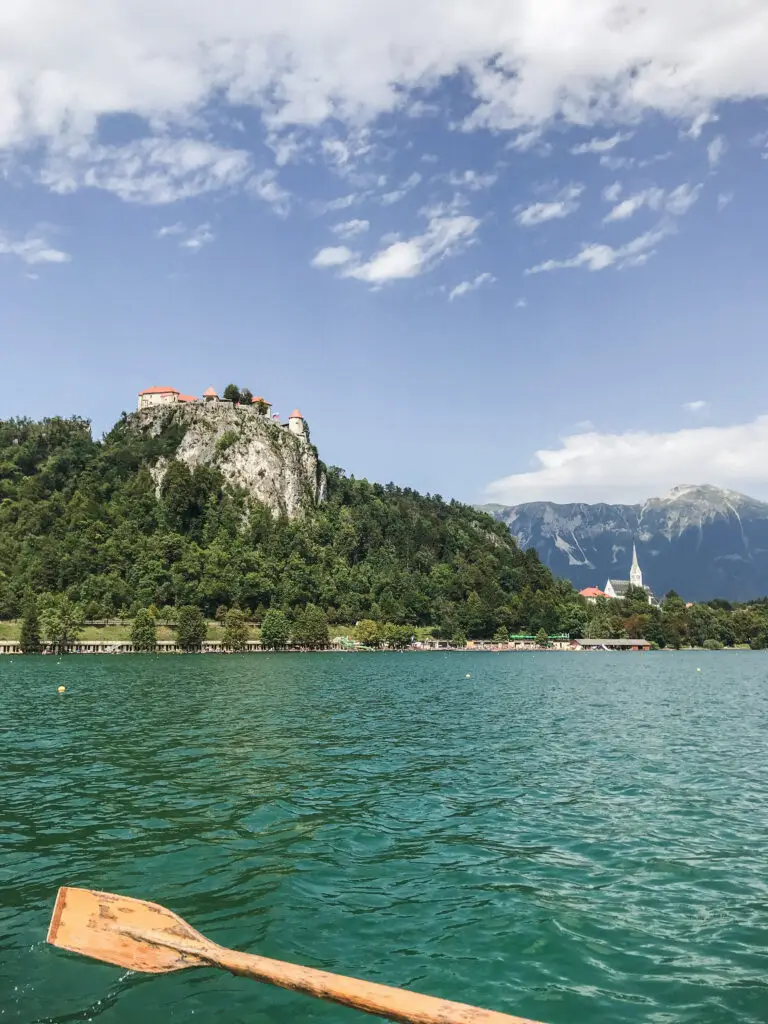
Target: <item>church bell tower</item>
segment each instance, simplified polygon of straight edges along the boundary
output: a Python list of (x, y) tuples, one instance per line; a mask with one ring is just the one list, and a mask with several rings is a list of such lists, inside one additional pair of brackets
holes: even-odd
[(635, 544), (633, 542), (633, 557), (629, 581), (632, 587), (642, 588), (643, 582), (642, 573), (638, 562)]

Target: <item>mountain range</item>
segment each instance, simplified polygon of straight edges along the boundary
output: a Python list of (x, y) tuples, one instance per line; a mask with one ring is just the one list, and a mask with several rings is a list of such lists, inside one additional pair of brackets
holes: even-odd
[(634, 542), (645, 581), (658, 597), (673, 589), (689, 600), (700, 601), (721, 598), (733, 601), (744, 601), (768, 595), (768, 503), (731, 491), (708, 485), (686, 485), (673, 488), (669, 493), (637, 505), (532, 502), (509, 507), (495, 504), (477, 506), (506, 524), (522, 548), (535, 548), (543, 562), (557, 575), (570, 579), (578, 589), (590, 586), (604, 587), (608, 578), (628, 579)]

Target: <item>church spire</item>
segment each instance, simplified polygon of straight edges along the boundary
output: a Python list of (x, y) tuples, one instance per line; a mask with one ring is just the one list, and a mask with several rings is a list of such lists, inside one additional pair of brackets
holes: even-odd
[(630, 571), (630, 584), (634, 587), (643, 587), (642, 573), (638, 562), (636, 548), (635, 544), (633, 542), (633, 554), (632, 565)]

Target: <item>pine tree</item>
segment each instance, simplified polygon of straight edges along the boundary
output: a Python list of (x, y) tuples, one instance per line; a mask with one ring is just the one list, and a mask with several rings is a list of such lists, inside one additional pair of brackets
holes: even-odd
[(199, 649), (207, 636), (207, 625), (200, 609), (194, 606), (184, 606), (178, 609), (176, 627), (177, 643), (185, 650)]
[(131, 630), (131, 641), (136, 651), (151, 651), (155, 650), (157, 643), (157, 633), (155, 619), (147, 609), (143, 609), (136, 613)]
[(39, 616), (36, 602), (34, 597), (29, 597), (25, 603), (20, 633), (20, 649), (25, 654), (39, 654), (42, 650), (42, 645), (40, 635)]

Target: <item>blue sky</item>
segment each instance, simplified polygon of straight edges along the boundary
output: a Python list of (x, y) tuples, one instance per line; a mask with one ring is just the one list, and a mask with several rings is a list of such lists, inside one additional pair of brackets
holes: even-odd
[(0, 273), (3, 384), (0, 417), (81, 413), (100, 434), (151, 384), (170, 384), (193, 394), (234, 381), (268, 398), (284, 417), (298, 405), (325, 460), (356, 474), (468, 500), (638, 500), (680, 483), (710, 482), (768, 498), (768, 402), (765, 398), (768, 242), (768, 17), (763, 0), (742, 3), (651, 0), (638, 9), (608, 1), (461, 0), (288, 2), (264, 12), (244, 0), (128, 2), (9, 0), (0, 11)]

